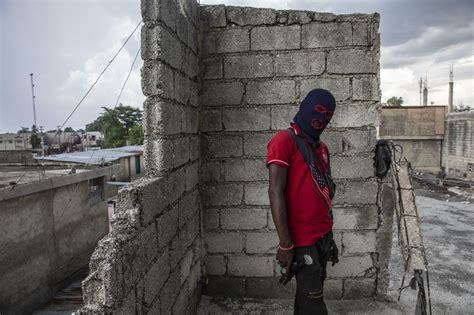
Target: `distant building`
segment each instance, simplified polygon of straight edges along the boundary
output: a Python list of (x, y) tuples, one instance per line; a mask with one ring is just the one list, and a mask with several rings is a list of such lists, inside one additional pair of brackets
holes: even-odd
[(143, 145), (139, 145), (135, 146), (127, 146), (115, 148), (86, 151), (81, 151), (70, 153), (55, 154), (42, 157), (36, 157), (37, 160), (53, 162), (64, 165), (72, 165), (76, 164), (94, 166), (102, 166), (114, 164), (120, 164), (120, 172), (116, 173), (118, 181), (132, 181), (142, 176), (144, 172), (143, 149)]
[(466, 178), (464, 179), (474, 180), (474, 111), (466, 111), (464, 112), (452, 112), (448, 114), (445, 127), (446, 132), (444, 136), (442, 165), (447, 176), (451, 177)]
[(96, 131), (89, 131), (84, 133), (83, 133), (81, 137), (82, 139), (82, 144), (85, 152), (86, 151), (87, 151), (101, 148), (104, 140), (104, 136), (102, 132)]
[(0, 134), (0, 151), (20, 151), (29, 150), (32, 148), (30, 142), (30, 133), (7, 133), (3, 134)]
[(447, 106), (403, 106), (401, 107), (382, 107), (381, 122), (379, 130), (379, 136), (381, 139), (392, 140), (393, 142), (402, 146), (404, 156), (411, 162), (414, 169), (419, 171), (437, 174), (441, 173), (442, 150), (445, 131), (445, 119)]

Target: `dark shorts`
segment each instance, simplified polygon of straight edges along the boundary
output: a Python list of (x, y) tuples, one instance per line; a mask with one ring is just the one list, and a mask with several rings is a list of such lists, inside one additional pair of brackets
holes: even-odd
[(298, 315), (321, 314), (327, 314), (327, 309), (324, 301), (323, 290), (323, 286), (326, 275), (326, 269), (330, 246), (333, 235), (332, 231), (324, 236), (314, 245), (303, 247), (295, 247), (295, 261), (304, 261), (305, 265), (296, 274), (296, 278), (297, 286), (294, 309), (294, 314)]

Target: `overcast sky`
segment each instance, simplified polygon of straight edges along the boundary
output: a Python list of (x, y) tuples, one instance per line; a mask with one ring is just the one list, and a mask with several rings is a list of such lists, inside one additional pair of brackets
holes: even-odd
[[(31, 126), (33, 121), (29, 73), (34, 73), (38, 125), (51, 129), (62, 123), (97, 76), (141, 19), (139, 0), (0, 0), (0, 132), (15, 131), (22, 126)], [(283, 9), (297, 9), (341, 13), (368, 13), (379, 12), (381, 16), (382, 61), (382, 101), (394, 95), (403, 97), (406, 104), (419, 104), (418, 79), (427, 75), (430, 89), (429, 102), (446, 105), (448, 96), (447, 86), (450, 64), (454, 67), (455, 87), (454, 104), (474, 105), (474, 0), (367, 0), (363, 1), (343, 0), (334, 1), (302, 0), (201, 0), (202, 4), (222, 4)], [(76, 128), (82, 128), (97, 117), (103, 106), (113, 106), (140, 44), (140, 35), (138, 31), (105, 74), (99, 83), (67, 125)], [(140, 83), (140, 70), (142, 63), (140, 58), (134, 68), (121, 99), (122, 103), (142, 108), (143, 99)]]

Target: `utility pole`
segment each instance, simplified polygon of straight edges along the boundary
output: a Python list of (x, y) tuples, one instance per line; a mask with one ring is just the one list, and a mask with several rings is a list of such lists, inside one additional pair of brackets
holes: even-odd
[(452, 64), (450, 68), (449, 79), (449, 85), (448, 104), (448, 113), (450, 113), (454, 111), (453, 104), (453, 68)]
[(33, 73), (30, 73), (31, 86), (32, 96), (33, 111), (34, 117), (34, 124), (36, 127), (37, 123), (36, 114), (35, 101), (34, 88), (33, 77)]

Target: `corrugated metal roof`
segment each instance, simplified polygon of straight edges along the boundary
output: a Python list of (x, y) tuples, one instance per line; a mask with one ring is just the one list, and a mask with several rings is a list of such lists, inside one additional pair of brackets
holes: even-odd
[(122, 158), (144, 153), (143, 152), (143, 145), (139, 145), (135, 146), (127, 146), (115, 148), (90, 151), (67, 153), (46, 156), (44, 157), (35, 157), (36, 159), (41, 160), (53, 161), (70, 163), (74, 163), (91, 164), (98, 165), (115, 161)]

